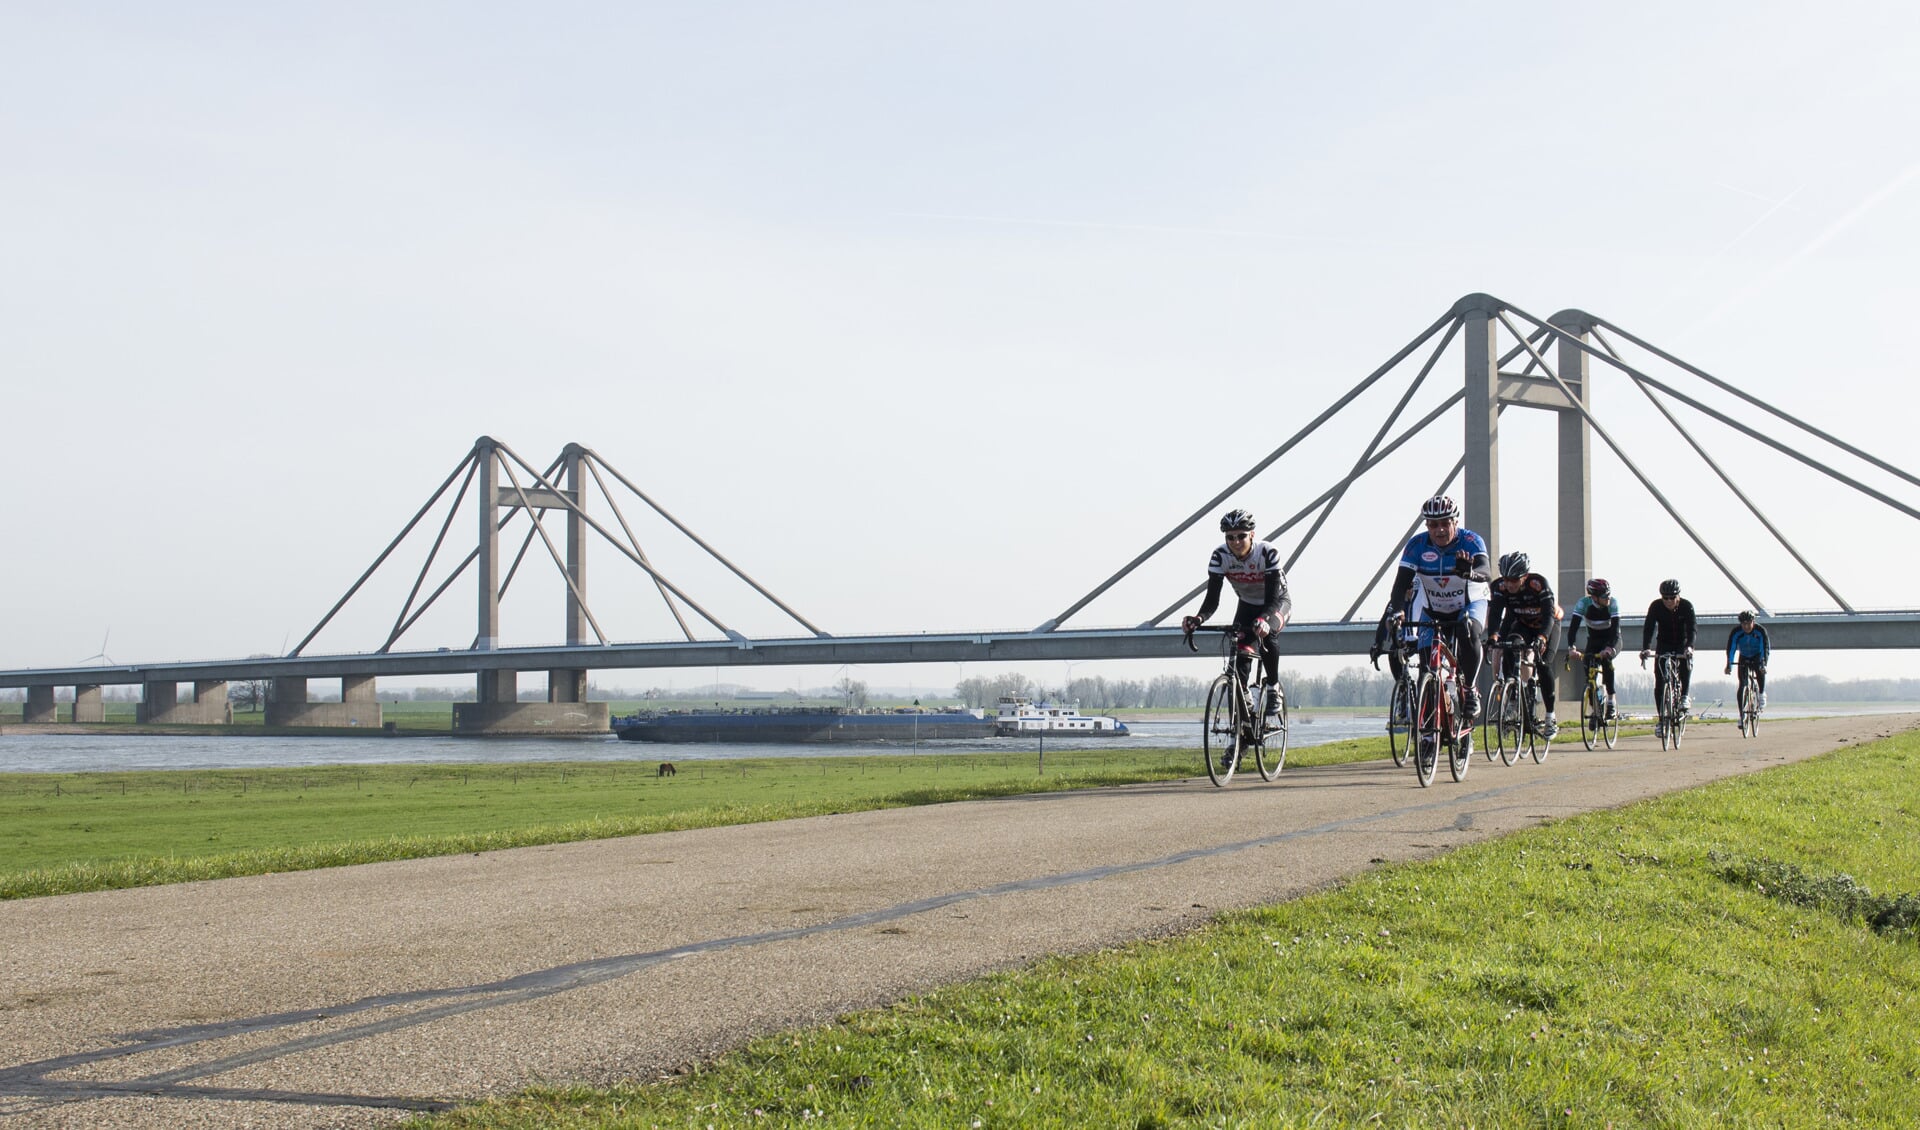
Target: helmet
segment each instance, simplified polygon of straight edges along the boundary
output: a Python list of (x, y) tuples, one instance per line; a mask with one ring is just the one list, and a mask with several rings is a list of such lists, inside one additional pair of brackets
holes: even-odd
[(1738, 615), (1737, 620), (1742, 623), (1750, 623), (1754, 622), (1756, 618), (1754, 613), (1750, 610), (1742, 610)]
[(1502, 556), (1499, 560), (1499, 569), (1502, 576), (1510, 578), (1524, 576), (1530, 569), (1530, 558), (1524, 552), (1513, 551)]
[(1220, 531), (1227, 532), (1243, 531), (1252, 532), (1256, 527), (1255, 519), (1251, 513), (1242, 509), (1234, 509), (1225, 514), (1220, 521)]
[(1662, 582), (1659, 587), (1659, 593), (1662, 598), (1677, 597), (1680, 593), (1680, 583), (1675, 579), (1669, 579)]
[(1422, 519), (1426, 521), (1444, 520), (1449, 519), (1457, 521), (1460, 517), (1460, 510), (1457, 504), (1447, 495), (1432, 497), (1424, 503), (1421, 510)]
[(1587, 583), (1586, 588), (1588, 595), (1597, 599), (1604, 599), (1610, 595), (1611, 587), (1608, 581), (1602, 578), (1594, 578)]

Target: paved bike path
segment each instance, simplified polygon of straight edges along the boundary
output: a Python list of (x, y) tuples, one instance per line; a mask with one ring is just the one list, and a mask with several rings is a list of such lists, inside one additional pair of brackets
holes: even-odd
[(1085, 950), (1187, 928), (1222, 910), (1294, 897), (1381, 862), (1425, 857), (1516, 829), (1798, 759), (1920, 726), (1920, 714), (1772, 722), (1752, 741), (1726, 725), (1692, 727), (1681, 752), (1663, 754), (1650, 736), (1623, 739), (1618, 750), (1586, 752), (1568, 729), (1545, 765), (1488, 763), (1477, 754), (1467, 780), (1423, 789), (1389, 762), (1288, 769), (1276, 784), (1245, 777), (1217, 790), (1206, 779), (935, 806), (0, 904), (0, 1130), (81, 1126), (352, 1127), (385, 1125), (411, 1111), (540, 1082), (648, 1078), (768, 1032), (1054, 953)]

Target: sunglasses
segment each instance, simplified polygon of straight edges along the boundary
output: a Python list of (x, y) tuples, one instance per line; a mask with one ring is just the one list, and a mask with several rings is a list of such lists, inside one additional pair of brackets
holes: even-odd
[(1230, 541), (1243, 541), (1251, 539), (1252, 534), (1248, 532), (1230, 532), (1225, 535), (1225, 540)]

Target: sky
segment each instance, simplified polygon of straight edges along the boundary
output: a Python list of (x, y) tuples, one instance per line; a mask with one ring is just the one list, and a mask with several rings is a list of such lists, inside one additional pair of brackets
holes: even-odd
[[(284, 654), (316, 625), (484, 434), (543, 469), (568, 442), (583, 443), (799, 614), (832, 634), (1026, 629), (1055, 616), (1187, 517), (1468, 294), (1483, 291), (1537, 316), (1580, 307), (1910, 472), (1920, 193), (1920, 7), (1844, 2), (1814, 19), (1787, 3), (1367, 5), (990, 2), (971, 4), (29, 3), (0, 3), (0, 473), (10, 485), (0, 560), (0, 669)], [(1920, 523), (1700, 417), (1682, 421), (1831, 584), (1857, 608), (1913, 607), (1896, 569), (1920, 542)], [(1355, 486), (1291, 573), (1298, 618), (1373, 615), (1385, 590), (1364, 588), (1461, 448), (1458, 409)], [(1767, 609), (1834, 607), (1623, 378), (1597, 377), (1597, 417)], [(1595, 562), (1633, 610), (1668, 575), (1707, 613), (1749, 604), (1600, 442), (1594, 445)], [(1231, 498), (1271, 528), (1346, 473), (1413, 376), (1423, 351)], [(626, 494), (617, 501), (656, 567), (729, 627), (759, 638), (805, 633)], [(1502, 421), (1502, 543), (1552, 567), (1552, 420), (1524, 409)], [(1209, 516), (1067, 625), (1134, 626), (1197, 585), (1217, 536)], [(369, 651), (387, 640), (444, 512), (434, 510), (307, 651)], [(644, 573), (594, 548), (588, 600), (610, 639), (666, 639), (679, 631)], [(501, 610), (504, 645), (560, 641), (562, 588), (537, 539)], [(475, 622), (469, 573), (396, 646), (466, 646)], [(1915, 508), (1920, 491), (1743, 408), (1740, 417)], [(1790, 658), (1836, 678), (1920, 672), (1914, 651)], [(996, 673), (938, 666), (847, 672), (886, 685)], [(1414, 414), (1460, 387), (1458, 344), (1416, 396)], [(470, 511), (458, 514), (427, 590), (474, 544)], [(1200, 667), (1113, 661), (1073, 672), (1127, 678)], [(825, 680), (776, 669), (738, 675), (771, 688)], [(690, 674), (619, 672), (604, 681), (637, 686)]]

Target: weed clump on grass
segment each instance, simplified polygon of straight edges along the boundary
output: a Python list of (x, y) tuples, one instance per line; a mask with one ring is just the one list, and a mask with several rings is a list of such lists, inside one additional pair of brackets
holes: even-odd
[(1920, 894), (1878, 895), (1845, 873), (1816, 874), (1792, 863), (1763, 859), (1731, 860), (1716, 852), (1711, 855), (1723, 879), (1792, 905), (1825, 911), (1847, 921), (1862, 921), (1878, 933), (1900, 935), (1920, 940)]

